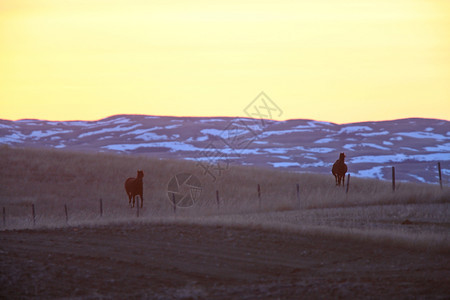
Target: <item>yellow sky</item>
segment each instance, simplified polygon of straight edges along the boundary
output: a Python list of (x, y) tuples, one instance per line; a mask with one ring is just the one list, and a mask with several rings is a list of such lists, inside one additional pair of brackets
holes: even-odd
[(55, 120), (81, 119), (90, 120), (123, 113), (187, 116), (245, 116), (244, 109), (262, 90), (284, 111), (279, 119), (308, 118), (340, 123), (410, 117), (426, 117), (450, 119), (450, 0), (337, 0), (257, 1), (233, 0), (228, 1), (198, 0), (191, 1), (67, 0), (0, 0), (0, 119), (41, 118)]

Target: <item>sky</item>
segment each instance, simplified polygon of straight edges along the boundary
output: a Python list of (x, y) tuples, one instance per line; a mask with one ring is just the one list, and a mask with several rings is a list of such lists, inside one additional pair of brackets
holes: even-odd
[(280, 109), (280, 113), (271, 117), (280, 120), (302, 118), (341, 123), (384, 120), (412, 117), (450, 119), (450, 0), (298, 0), (258, 1), (236, 0), (223, 1), (203, 0), (184, 1), (104, 0), (0, 0), (0, 118), (14, 120), (28, 118), (55, 120), (94, 120), (117, 114), (136, 114), (182, 116), (246, 116), (245, 108), (263, 91)]

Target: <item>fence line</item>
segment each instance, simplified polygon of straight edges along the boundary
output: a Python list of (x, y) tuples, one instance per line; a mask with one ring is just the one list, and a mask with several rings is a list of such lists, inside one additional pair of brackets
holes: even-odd
[(395, 193), (395, 187), (396, 189), (395, 182), (395, 168), (396, 167), (392, 166), (392, 188)]
[(176, 206), (175, 193), (172, 193), (173, 210), (175, 214), (176, 212)]
[(261, 209), (261, 187), (259, 183), (258, 182), (257, 188), (259, 203), (259, 209)]
[(66, 221), (66, 225), (68, 222), (68, 213), (67, 204), (65, 204), (64, 206)]
[(348, 174), (347, 179), (346, 193), (347, 195), (349, 191), (350, 179), (350, 174)]
[(140, 213), (139, 209), (140, 211), (139, 199), (136, 204), (137, 209), (136, 212), (136, 217), (139, 217), (139, 211)]
[(220, 209), (220, 205), (219, 194), (219, 190), (216, 190), (216, 197), (217, 207), (219, 211)]
[(37, 225), (36, 224), (36, 220), (35, 207), (34, 203), (33, 202), (32, 207), (32, 216), (33, 226)]
[[(36, 212), (36, 207), (35, 203), (31, 203), (31, 219), (33, 226), (36, 226), (37, 221)], [(216, 199), (217, 211), (224, 207), (226, 207), (226, 203), (220, 201), (220, 191), (216, 189)], [(301, 204), (300, 183), (295, 183), (296, 198), (290, 201), (295, 201), (299, 204)], [(259, 208), (260, 210), (262, 207), (262, 192), (261, 185), (259, 182), (257, 185), (257, 192)], [(442, 171), (440, 162), (437, 162), (440, 189), (442, 190), (443, 186)], [(396, 193), (396, 179), (395, 168), (396, 167), (392, 166), (392, 191)], [(6, 228), (7, 223), (6, 208), (4, 205), (2, 208), (2, 222), (3, 228)], [(69, 210), (66, 202), (64, 205), (64, 211), (65, 221), (67, 225), (69, 222)], [(172, 193), (172, 197), (173, 213), (176, 214), (176, 197), (175, 193)], [(99, 212), (101, 218), (103, 215), (103, 199), (99, 197)], [(351, 176), (348, 172), (347, 177), (346, 194), (349, 194), (349, 189)], [(136, 211), (136, 217), (140, 217), (140, 208), (138, 200)], [(92, 212), (96, 210), (93, 209), (88, 211)], [(29, 213), (24, 213), (23, 215), (27, 215)], [(27, 206), (29, 210), (29, 206), (27, 205)]]

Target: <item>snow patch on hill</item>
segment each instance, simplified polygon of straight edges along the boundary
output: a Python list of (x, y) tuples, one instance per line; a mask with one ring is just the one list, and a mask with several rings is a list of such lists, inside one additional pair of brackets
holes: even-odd
[(117, 132), (128, 131), (137, 127), (140, 127), (141, 125), (142, 124), (137, 124), (128, 127), (124, 127), (120, 125), (112, 128), (104, 128), (100, 130), (94, 131), (85, 132), (85, 133), (79, 135), (78, 138), (83, 138), (89, 136), (102, 134), (112, 132)]

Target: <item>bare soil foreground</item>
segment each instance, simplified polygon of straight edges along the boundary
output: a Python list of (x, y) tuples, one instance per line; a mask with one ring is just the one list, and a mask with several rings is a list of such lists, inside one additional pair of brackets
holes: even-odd
[(71, 298), (94, 299), (98, 298), (135, 299), (249, 299), (362, 298), (450, 298), (450, 253), (420, 251), (367, 241), (331, 238), (252, 227), (169, 224), (135, 224), (117, 225), (10, 231), (0, 232), (0, 298)]

